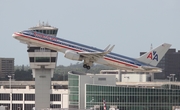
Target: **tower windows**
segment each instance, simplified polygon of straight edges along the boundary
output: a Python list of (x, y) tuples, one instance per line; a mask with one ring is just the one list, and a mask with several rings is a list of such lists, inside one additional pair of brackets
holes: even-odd
[(56, 62), (56, 57), (29, 57), (30, 62)]

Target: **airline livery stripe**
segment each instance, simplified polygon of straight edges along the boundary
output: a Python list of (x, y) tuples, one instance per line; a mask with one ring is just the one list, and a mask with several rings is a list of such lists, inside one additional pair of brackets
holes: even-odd
[[(47, 41), (45, 40), (49, 41), (49, 40), (54, 43), (56, 44), (60, 44), (64, 45), (68, 47), (70, 47), (81, 50), (81, 51), (85, 51), (89, 52), (98, 51), (102, 52), (103, 50), (96, 48), (84, 45), (85, 44), (82, 44), (70, 41), (60, 38), (53, 37), (45, 34), (39, 33), (38, 35), (38, 32), (28, 31), (23, 31), (23, 34), (34, 37), (38, 39), (41, 39)], [(133, 60), (135, 59), (130, 58), (120, 55), (116, 54), (111, 52), (112, 53), (110, 53), (107, 55), (104, 56), (115, 59), (120, 61), (125, 62), (129, 64), (139, 66), (143, 65), (142, 61), (141, 63), (137, 61)], [(135, 61), (136, 63), (136, 64), (134, 63)]]
[(80, 50), (71, 48), (72, 47), (69, 47), (58, 44), (47, 41), (40, 39), (31, 37), (23, 34), (15, 33), (16, 35), (28, 38), (42, 42), (47, 43), (53, 45), (59, 46), (63, 48), (69, 49), (75, 51), (82, 52)]
[[(38, 41), (46, 43), (57, 46), (61, 46), (60, 47), (75, 51), (79, 52), (83, 52), (84, 51), (74, 48), (73, 48), (59, 44), (51, 41), (47, 41), (43, 39), (38, 38), (29, 36), (30, 35), (19, 34), (21, 33), (14, 33), (19, 36), (28, 38)], [(106, 55), (104, 59), (114, 62), (123, 64), (127, 66), (132, 66), (130, 67), (138, 68), (138, 66), (131, 64), (127, 64), (129, 63), (124, 62), (114, 59), (113, 59), (109, 57), (106, 57)]]
[(123, 64), (127, 66), (132, 66), (130, 67), (138, 68), (138, 67), (124, 62), (118, 61), (120, 60), (116, 60), (106, 57), (105, 58), (105, 59), (111, 61)]

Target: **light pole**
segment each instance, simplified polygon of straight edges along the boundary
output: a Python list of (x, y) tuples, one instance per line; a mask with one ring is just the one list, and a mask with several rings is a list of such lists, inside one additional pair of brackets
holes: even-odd
[(172, 77), (173, 76), (167, 76), (168, 79), (169, 77), (169, 90), (171, 88), (170, 81)]
[(92, 99), (90, 101), (92, 107), (89, 109), (93, 109), (94, 107), (93, 108), (92, 104), (94, 100), (94, 97), (92, 97)]
[(9, 83), (10, 91), (10, 110), (12, 110), (12, 95), (11, 82), (11, 75), (8, 75), (9, 79)]
[(93, 86), (94, 84), (94, 77), (93, 76), (89, 76), (93, 79)]
[(15, 77), (14, 79), (15, 74), (12, 74), (12, 81), (15, 81)]
[(170, 74), (171, 77), (172, 75), (173, 81), (174, 83), (174, 78), (175, 74)]

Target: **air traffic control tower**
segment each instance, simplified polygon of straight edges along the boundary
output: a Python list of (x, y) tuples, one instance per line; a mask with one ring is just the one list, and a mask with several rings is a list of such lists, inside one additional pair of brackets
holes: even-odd
[[(38, 47), (34, 45), (29, 45), (27, 50), (28, 52), (30, 64), (30, 66), (32, 70), (33, 78), (35, 78), (35, 109), (38, 110), (44, 109), (46, 108), (50, 108), (50, 103), (51, 85), (51, 79), (53, 76), (54, 70), (56, 66), (56, 64), (58, 52), (53, 50), (41, 47)], [(29, 30), (31, 30), (39, 32), (46, 34), (52, 35), (56, 37), (58, 30), (58, 28), (52, 27), (50, 25), (42, 23), (40, 23), (35, 27), (29, 28)]]

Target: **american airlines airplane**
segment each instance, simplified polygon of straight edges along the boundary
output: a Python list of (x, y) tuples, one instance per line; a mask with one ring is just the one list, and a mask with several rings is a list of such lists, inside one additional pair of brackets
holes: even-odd
[(109, 44), (104, 50), (96, 48), (82, 44), (75, 42), (52, 36), (38, 32), (31, 30), (26, 30), (19, 32), (15, 32), (12, 36), (16, 39), (28, 45), (35, 45), (40, 47), (47, 48), (58, 51), (64, 53), (64, 57), (68, 58), (69, 59), (79, 61), (83, 61), (83, 67), (89, 70), (93, 63), (96, 63), (105, 65), (113, 67), (117, 69), (124, 70), (128, 70), (138, 72), (162, 72), (161, 68), (156, 67), (156, 66), (171, 46), (170, 44), (165, 43), (139, 57), (140, 58), (132, 58), (118, 54), (111, 52), (113, 50), (114, 46), (114, 44), (111, 48)]

